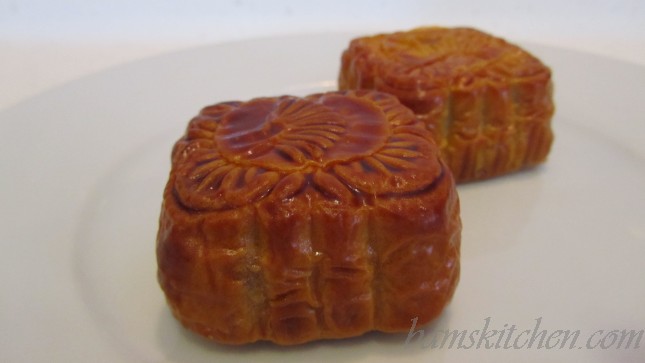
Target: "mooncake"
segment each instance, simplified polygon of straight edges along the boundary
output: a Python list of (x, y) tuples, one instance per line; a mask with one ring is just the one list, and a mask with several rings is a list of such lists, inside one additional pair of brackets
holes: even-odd
[(393, 96), (373, 91), (361, 90), (318, 94), (305, 97), (286, 96), (220, 103), (203, 108), (189, 123), (184, 136), (179, 139), (172, 150), (170, 175), (164, 192), (157, 241), (158, 280), (172, 312), (185, 327), (216, 342), (237, 345), (267, 340), (284, 346), (322, 339), (336, 339), (361, 335), (369, 331), (397, 332), (408, 331), (414, 318), (421, 325), (438, 316), (450, 300), (458, 283), (461, 224), (455, 183), (426, 127)]
[(471, 28), (424, 27), (408, 31), (355, 38), (343, 53), (339, 78), (339, 89), (372, 89), (392, 94), (413, 111), (432, 133), (457, 182), (478, 180), (505, 174), (539, 164), (546, 160), (553, 138), (551, 120), (554, 110), (550, 69), (528, 52), (501, 39)]

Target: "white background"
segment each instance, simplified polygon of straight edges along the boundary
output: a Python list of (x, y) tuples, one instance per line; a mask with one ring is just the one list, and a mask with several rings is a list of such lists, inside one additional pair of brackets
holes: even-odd
[(155, 55), (202, 45), (287, 34), (350, 31), (366, 33), (407, 29), (423, 25), (464, 25), (476, 27), (515, 42), (531, 42), (585, 51), (645, 65), (645, 0), (597, 0), (489, 0), (485, 1), (467, 0), (416, 1), (340, 0), (316, 1), (292, 0), (223, 0), (217, 1), (195, 0), (126, 1), (74, 0), (0, 0), (0, 110), (58, 85), (112, 66)]

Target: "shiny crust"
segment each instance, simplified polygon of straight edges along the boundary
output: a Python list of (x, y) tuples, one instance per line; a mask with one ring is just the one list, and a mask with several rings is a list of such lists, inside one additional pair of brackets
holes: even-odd
[(248, 102), (229, 102), (206, 107), (189, 124), (185, 135), (176, 144), (172, 153), (172, 168), (164, 195), (157, 242), (158, 279), (174, 315), (185, 327), (216, 341), (228, 344), (244, 344), (264, 339), (288, 346), (313, 340), (357, 336), (371, 330), (391, 332), (408, 331), (413, 317), (423, 324), (438, 316), (452, 296), (459, 277), (460, 220), (458, 199), (451, 174), (438, 156), (438, 151), (424, 126), (392, 96), (378, 92), (354, 91), (313, 95), (305, 98), (288, 97), (255, 99)]
[(550, 123), (554, 111), (550, 70), (536, 58), (522, 49), (503, 40), (470, 28), (451, 28), (427, 27), (405, 32), (392, 33), (354, 39), (343, 54), (339, 80), (339, 89), (372, 89), (389, 93), (398, 97), (402, 103), (412, 109), (432, 132), (443, 156), (458, 182), (488, 178), (529, 167), (545, 161), (553, 139)]

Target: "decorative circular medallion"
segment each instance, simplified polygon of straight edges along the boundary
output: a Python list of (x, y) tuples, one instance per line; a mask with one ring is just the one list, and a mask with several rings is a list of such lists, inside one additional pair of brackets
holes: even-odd
[(222, 103), (207, 107), (190, 122), (185, 137), (177, 143), (173, 152), (173, 167), (175, 171), (174, 193), (185, 207), (196, 210), (213, 210), (233, 208), (261, 199), (271, 194), (281, 198), (289, 198), (310, 186), (313, 191), (335, 200), (341, 200), (386, 194), (392, 195), (420, 190), (431, 184), (442, 172), (436, 148), (423, 124), (393, 96), (371, 91), (347, 91), (313, 95), (305, 98), (286, 96), (275, 98), (258, 98), (245, 103), (237, 102)]

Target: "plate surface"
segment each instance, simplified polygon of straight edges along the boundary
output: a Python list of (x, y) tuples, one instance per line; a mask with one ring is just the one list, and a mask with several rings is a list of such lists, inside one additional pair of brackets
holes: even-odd
[[(41, 95), (0, 113), (0, 228), (2, 293), (0, 297), (0, 361), (133, 362), (217, 362), (258, 360), (279, 362), (324, 361), (348, 362), (493, 361), (642, 361), (645, 356), (645, 327), (645, 133), (645, 68), (578, 52), (524, 44), (554, 70), (556, 91), (555, 142), (548, 163), (531, 171), (459, 187), (463, 224), (461, 281), (453, 300), (441, 318), (429, 326), (415, 328), (416, 334), (389, 335), (372, 333), (360, 338), (283, 348), (264, 343), (238, 348), (215, 345), (185, 331), (172, 319), (156, 281), (154, 246), (162, 190), (169, 170), (169, 151), (191, 117), (203, 106), (221, 101), (284, 94), (300, 95), (334, 89), (340, 54), (353, 34), (325, 34), (267, 39), (199, 48), (140, 61), (87, 77)], [(443, 330), (465, 332), (461, 346), (443, 341)], [(620, 338), (634, 329), (630, 347)]]

